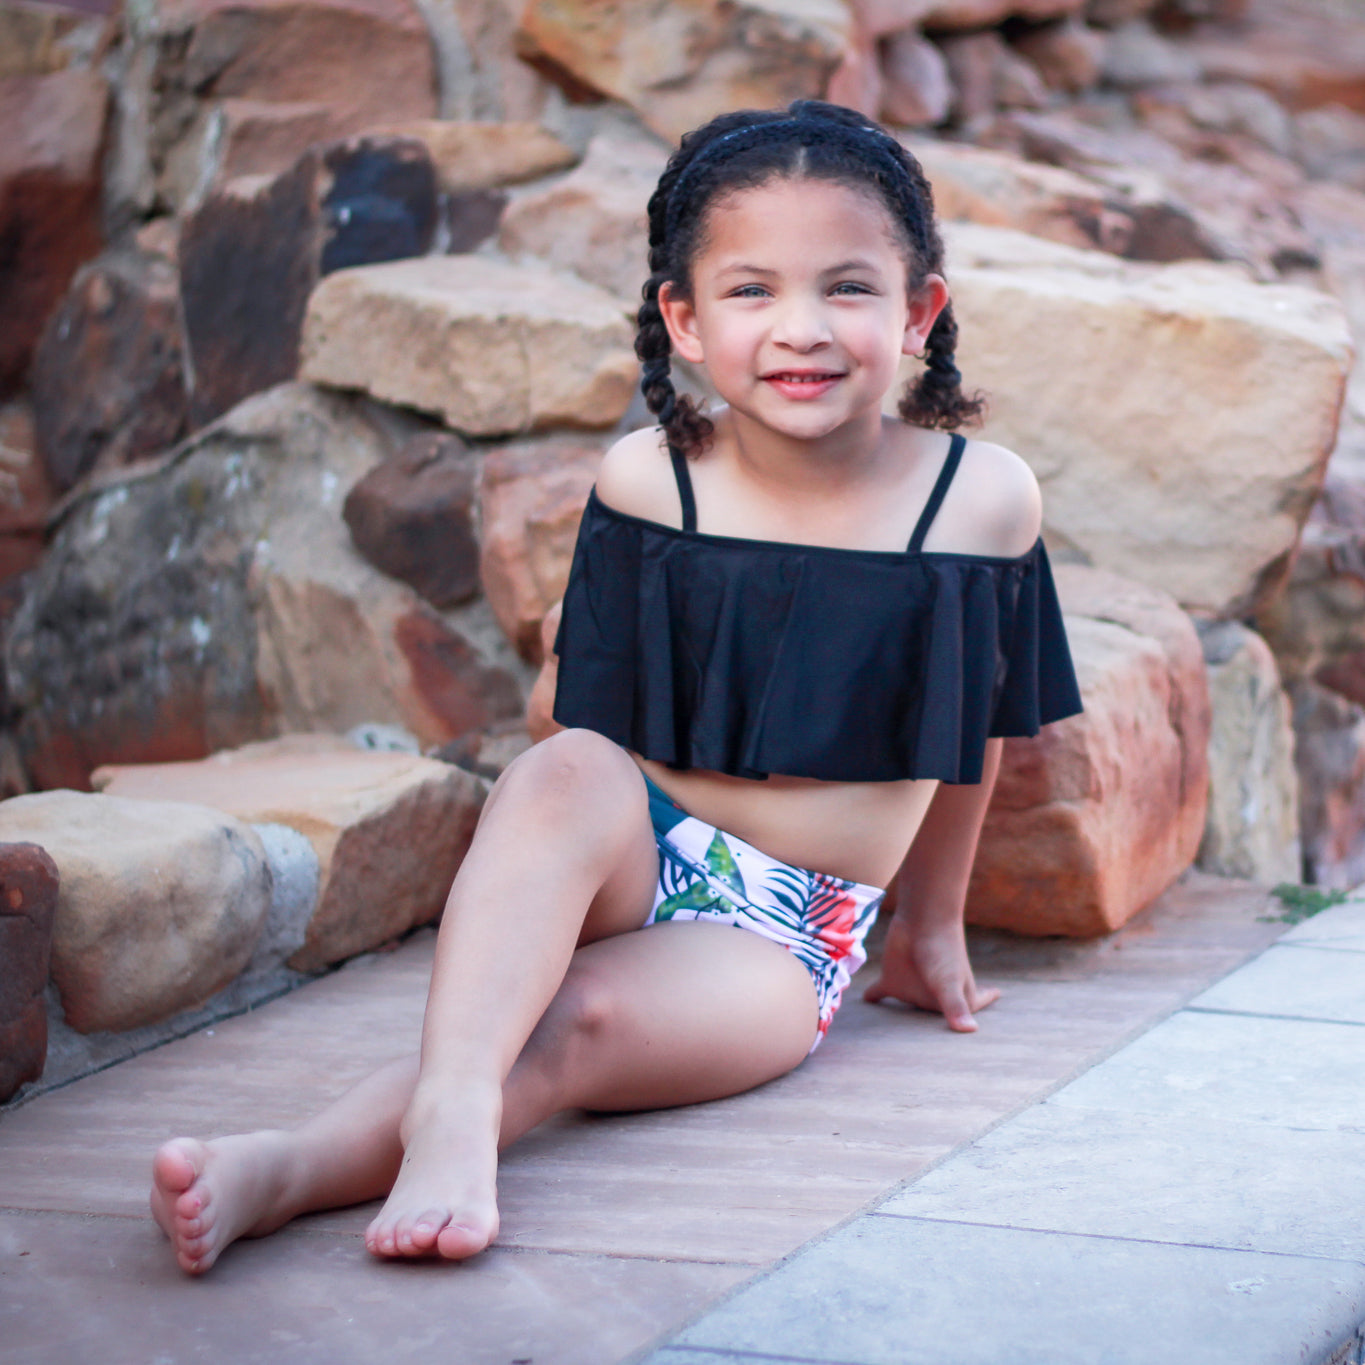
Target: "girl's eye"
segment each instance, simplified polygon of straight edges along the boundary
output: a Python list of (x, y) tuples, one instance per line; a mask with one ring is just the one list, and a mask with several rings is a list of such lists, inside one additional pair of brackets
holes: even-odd
[(868, 286), (854, 281), (844, 281), (834, 286), (830, 293), (837, 295), (852, 296), (869, 294), (873, 292)]
[(746, 284), (738, 287), (732, 291), (730, 296), (736, 298), (760, 298), (767, 297), (768, 291), (763, 286), (756, 284)]

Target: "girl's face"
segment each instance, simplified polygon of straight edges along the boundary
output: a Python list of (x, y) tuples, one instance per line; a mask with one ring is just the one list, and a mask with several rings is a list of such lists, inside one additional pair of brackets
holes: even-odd
[(895, 234), (890, 215), (874, 194), (816, 179), (777, 179), (718, 201), (707, 214), (702, 248), (693, 262), (691, 298), (685, 298), (668, 284), (660, 290), (660, 305), (675, 351), (689, 362), (703, 364), (715, 388), (737, 416), (794, 439), (817, 440), (833, 435), (880, 432), (882, 400), (895, 380), (901, 356), (919, 351), (948, 295), (943, 279), (931, 274), (912, 294), (905, 249)]

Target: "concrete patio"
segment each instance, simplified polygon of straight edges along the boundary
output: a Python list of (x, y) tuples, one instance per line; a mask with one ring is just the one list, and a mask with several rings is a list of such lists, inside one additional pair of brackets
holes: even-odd
[(204, 1280), (182, 1276), (145, 1209), (148, 1157), (162, 1138), (292, 1122), (378, 1063), (415, 1046), (431, 945), (426, 933), (254, 1010), (0, 1114), (0, 1360), (23, 1363), (455, 1361), (472, 1365), (716, 1365), (720, 1362), (817, 1361), (835, 1365), (1094, 1365), (1245, 1365), (1360, 1361), (1365, 1300), (1365, 903), (1341, 905), (1287, 932), (1263, 889), (1192, 873), (1118, 934), (1094, 943), (976, 936), (978, 974), (1006, 991), (974, 1036), (951, 1035), (936, 1017), (862, 1004), (855, 990), (824, 1047), (793, 1075), (736, 1100), (660, 1114), (564, 1117), (540, 1128), (506, 1154), (501, 1182), (503, 1233), (498, 1247), (465, 1265), (375, 1263), (359, 1240), (371, 1206), (305, 1218), (267, 1240), (237, 1244)]

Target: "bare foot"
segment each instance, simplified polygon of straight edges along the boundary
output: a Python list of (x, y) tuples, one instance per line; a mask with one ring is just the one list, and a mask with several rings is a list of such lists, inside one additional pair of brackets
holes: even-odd
[(890, 996), (918, 1008), (943, 1013), (950, 1029), (960, 1032), (974, 1032), (978, 1027), (973, 1015), (999, 999), (999, 989), (977, 987), (970, 964), (961, 923), (933, 930), (908, 925), (895, 916), (888, 927), (879, 978), (864, 992), (864, 999), (872, 1003)]
[(208, 1270), (227, 1246), (239, 1237), (262, 1235), (274, 1230), (294, 1215), (286, 1200), (290, 1162), (289, 1136), (282, 1132), (267, 1131), (204, 1142), (186, 1137), (166, 1142), (154, 1156), (151, 1210), (156, 1221), (171, 1240), (178, 1264), (188, 1273), (201, 1274)]
[(380, 1258), (438, 1256), (448, 1259), (465, 1259), (485, 1249), (497, 1235), (499, 1223), (496, 1201), (497, 1146), (500, 1115), (500, 1092), (495, 1091), (480, 1102), (466, 1094), (461, 1102), (445, 1101), (436, 1108), (419, 1107), (424, 1115), (408, 1125), (402, 1166), (384, 1206), (366, 1230), (365, 1241), (370, 1252)]

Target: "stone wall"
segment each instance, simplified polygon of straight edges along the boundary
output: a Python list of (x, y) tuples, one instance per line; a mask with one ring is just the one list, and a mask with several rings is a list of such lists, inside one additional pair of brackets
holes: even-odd
[[(36, 1003), (48, 990), (54, 1031), (86, 1038), (139, 1036), (319, 969), (432, 918), (490, 776), (528, 741), (522, 710), (543, 662), (531, 728), (541, 734), (552, 663), (547, 618), (561, 592), (578, 517), (604, 444), (645, 420), (631, 347), (634, 300), (644, 272), (644, 205), (672, 143), (692, 125), (726, 109), (826, 96), (883, 118), (923, 161), (945, 221), (964, 368), (990, 398), (986, 430), (1032, 463), (1046, 494), (1046, 536), (1069, 584), (1073, 641), (1090, 711), (1039, 744), (1012, 744), (971, 897), (976, 919), (1038, 932), (1104, 932), (1147, 901), (1198, 856), (1230, 876), (1351, 884), (1365, 874), (1365, 29), (1347, 0), (214, 0), (129, 5), (117, 16), (0, 0), (0, 872), (19, 896), (5, 927), (27, 974), (0, 980), (0, 1036), (27, 1039), (10, 1088), (42, 1066)], [(195, 848), (212, 925), (139, 906), (130, 946), (103, 943), (101, 925), (122, 901), (89, 873), (116, 846), (128, 865), (109, 864), (107, 887), (148, 875), (150, 800)], [(385, 846), (433, 848), (436, 815), (449, 836), (419, 889), (370, 860)], [(387, 807), (359, 834), (323, 797), (342, 772)], [(399, 749), (418, 776), (391, 791), (336, 736)], [(1014, 898), (1000, 871), (1021, 849), (1049, 850), (1036, 904)], [(117, 965), (150, 942), (155, 972), (135, 979)], [(288, 771), (299, 783), (288, 802), (256, 799)], [(92, 854), (56, 832), (105, 830)]]

